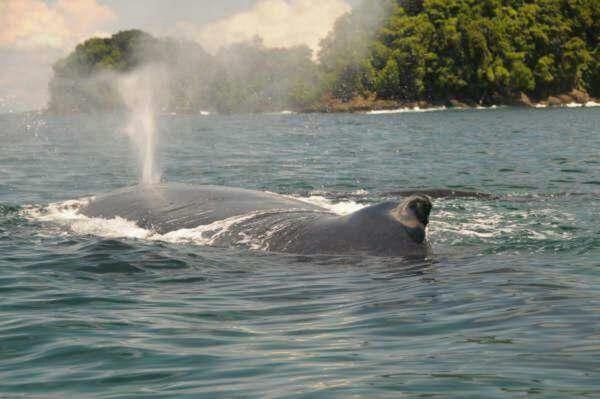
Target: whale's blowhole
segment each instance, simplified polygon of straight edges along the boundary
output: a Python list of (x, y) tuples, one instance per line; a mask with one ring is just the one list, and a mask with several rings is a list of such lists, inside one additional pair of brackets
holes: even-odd
[(420, 228), (425, 229), (429, 223), (429, 216), (433, 206), (430, 197), (423, 195), (414, 195), (407, 198), (403, 201), (392, 211), (392, 215), (401, 223), (410, 228)]

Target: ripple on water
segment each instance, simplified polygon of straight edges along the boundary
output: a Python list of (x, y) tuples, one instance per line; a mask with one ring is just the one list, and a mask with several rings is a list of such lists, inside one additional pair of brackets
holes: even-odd
[[(0, 184), (1, 203), (0, 216), (0, 397), (154, 398), (243, 397), (321, 398), (372, 397), (508, 398), (523, 397), (556, 398), (600, 397), (599, 370), (600, 280), (600, 210), (596, 185), (598, 140), (596, 110), (554, 110), (537, 113), (508, 109), (388, 115), (384, 118), (360, 115), (296, 115), (281, 117), (173, 117), (159, 121), (165, 137), (165, 173), (169, 180), (260, 188), (318, 200), (343, 212), (397, 195), (398, 189), (451, 187), (490, 191), (494, 198), (436, 199), (429, 230), (435, 256), (421, 261), (364, 257), (295, 256), (208, 247), (198, 242), (152, 241), (147, 231), (118, 220), (114, 224), (77, 219), (75, 201), (58, 207), (52, 203), (129, 185), (136, 178), (135, 160), (127, 158), (125, 138), (113, 135), (119, 124), (82, 117), (51, 118), (39, 128), (41, 140), (0, 117), (0, 135), (11, 147), (11, 157), (1, 160), (8, 180)], [(27, 202), (50, 205), (27, 207)], [(574, 126), (565, 136), (564, 125)]]

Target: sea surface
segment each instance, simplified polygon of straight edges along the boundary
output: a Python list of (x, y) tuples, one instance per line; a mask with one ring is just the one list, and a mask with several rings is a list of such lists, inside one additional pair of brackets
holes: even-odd
[(422, 261), (358, 256), (294, 256), (235, 248), (213, 248), (195, 236), (166, 242), (127, 222), (83, 218), (76, 210), (90, 196), (137, 183), (139, 171), (138, 161), (119, 115), (51, 117), (33, 113), (0, 116), (0, 398), (600, 398), (600, 108), (556, 109), (498, 109), (359, 115), (160, 116), (157, 158), (163, 180), (201, 184), (217, 184), (283, 193), (318, 203), (342, 214), (385, 199), (397, 199), (393, 191), (420, 188), (450, 188), (492, 193), (496, 199), (436, 198), (428, 232), (435, 255)]

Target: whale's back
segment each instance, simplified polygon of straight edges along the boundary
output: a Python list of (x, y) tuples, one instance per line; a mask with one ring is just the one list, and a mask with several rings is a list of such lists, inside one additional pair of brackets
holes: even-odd
[(294, 210), (328, 212), (326, 209), (295, 199), (272, 193), (218, 186), (200, 186), (175, 183), (133, 186), (98, 196), (82, 209), (83, 214), (90, 217), (98, 217), (110, 219), (118, 216), (135, 222), (141, 227), (155, 230), (160, 233), (164, 233), (185, 228), (192, 228), (233, 217), (257, 212)]

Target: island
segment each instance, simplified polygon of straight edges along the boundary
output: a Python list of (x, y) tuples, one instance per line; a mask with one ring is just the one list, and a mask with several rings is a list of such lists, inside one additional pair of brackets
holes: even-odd
[(267, 48), (259, 37), (249, 42), (239, 43), (210, 54), (195, 42), (171, 38), (158, 38), (139, 30), (121, 31), (107, 38), (91, 38), (80, 44), (67, 57), (55, 63), (47, 112), (58, 113), (92, 112), (120, 109), (124, 106), (114, 84), (116, 74), (127, 74), (144, 65), (163, 65), (158, 79), (167, 90), (160, 111), (175, 113), (197, 113), (332, 112), (360, 112), (406, 108), (456, 107), (460, 108), (510, 105), (534, 107), (596, 105), (600, 96), (600, 3), (596, 0), (366, 0), (338, 20), (316, 54), (307, 47)]

